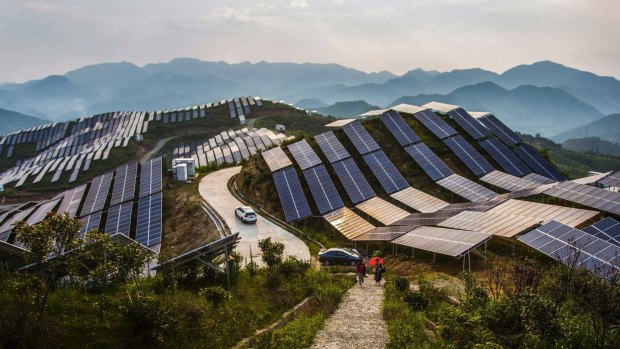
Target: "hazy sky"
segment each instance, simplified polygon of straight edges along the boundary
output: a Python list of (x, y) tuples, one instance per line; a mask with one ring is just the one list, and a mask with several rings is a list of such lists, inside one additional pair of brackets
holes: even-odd
[(151, 62), (165, 62), (177, 57), (238, 62), (278, 61), (336, 63), (366, 71), (387, 70), (399, 75), (416, 67), (441, 70), (478, 67), (501, 72), (515, 65), (549, 59), (570, 66), (604, 75), (620, 76), (620, 0), (614, 0), (341, 0), (292, 0), (270, 1), (212, 0), (0, 0), (0, 81), (23, 81), (53, 74), (61, 74), (84, 65), (105, 62), (129, 61), (141, 65)]

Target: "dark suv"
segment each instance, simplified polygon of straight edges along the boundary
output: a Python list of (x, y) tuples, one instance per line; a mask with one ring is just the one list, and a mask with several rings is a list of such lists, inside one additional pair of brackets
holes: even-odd
[(360, 261), (362, 261), (362, 256), (357, 250), (349, 248), (331, 248), (320, 253), (319, 254), (319, 262), (326, 266), (334, 264), (356, 265)]

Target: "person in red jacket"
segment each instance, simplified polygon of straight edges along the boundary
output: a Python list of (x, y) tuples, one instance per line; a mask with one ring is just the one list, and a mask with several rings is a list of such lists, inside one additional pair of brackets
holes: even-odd
[(357, 265), (357, 275), (359, 287), (363, 287), (365, 276), (366, 278), (366, 269), (365, 265), (362, 260), (360, 260)]

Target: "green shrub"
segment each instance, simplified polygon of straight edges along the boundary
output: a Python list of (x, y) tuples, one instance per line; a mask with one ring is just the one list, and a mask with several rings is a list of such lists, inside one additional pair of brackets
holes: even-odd
[(283, 276), (287, 278), (298, 275), (302, 275), (309, 269), (310, 265), (309, 263), (300, 260), (294, 257), (289, 257), (281, 263), (278, 267), (279, 271)]
[(406, 303), (415, 311), (423, 311), (428, 307), (429, 303), (428, 299), (421, 292), (407, 291), (403, 297)]
[(220, 306), (224, 302), (231, 297), (229, 292), (220, 286), (215, 286), (211, 287), (202, 288), (199, 292), (199, 294), (212, 304), (216, 308)]
[(399, 276), (394, 279), (394, 285), (397, 290), (401, 292), (403, 292), (410, 289), (410, 282), (408, 278), (406, 277)]
[(310, 346), (316, 334), (323, 324), (326, 318), (325, 314), (322, 311), (312, 316), (301, 316), (281, 328), (276, 330), (271, 335), (269, 348), (306, 348)]

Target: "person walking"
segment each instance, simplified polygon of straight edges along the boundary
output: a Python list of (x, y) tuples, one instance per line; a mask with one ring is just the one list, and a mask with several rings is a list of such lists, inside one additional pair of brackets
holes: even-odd
[(366, 278), (366, 267), (361, 258), (357, 265), (357, 273), (358, 283), (360, 288), (363, 287), (365, 276)]
[(377, 263), (376, 267), (375, 265), (374, 278), (377, 286), (381, 286), (380, 285), (382, 279), (382, 276), (385, 271), (385, 269), (382, 263)]

